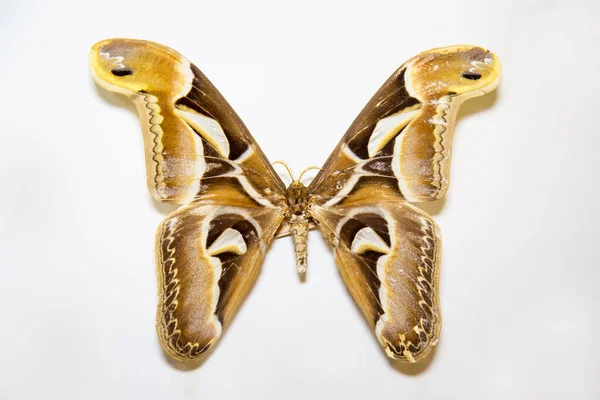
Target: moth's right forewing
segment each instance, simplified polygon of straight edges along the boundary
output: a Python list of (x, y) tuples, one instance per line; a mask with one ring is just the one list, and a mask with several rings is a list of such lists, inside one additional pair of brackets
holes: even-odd
[(449, 173), (454, 126), (457, 112), (461, 104), (467, 99), (484, 94), (496, 88), (501, 76), (501, 67), (498, 58), (492, 53), (476, 46), (454, 46), (430, 50), (420, 54), (403, 64), (380, 88), (356, 118), (308, 189), (316, 196), (329, 199), (329, 205), (337, 204), (353, 191), (359, 189), (366, 179), (377, 179), (383, 184), (392, 185), (398, 195), (411, 202), (433, 201), (442, 197), (449, 186)]

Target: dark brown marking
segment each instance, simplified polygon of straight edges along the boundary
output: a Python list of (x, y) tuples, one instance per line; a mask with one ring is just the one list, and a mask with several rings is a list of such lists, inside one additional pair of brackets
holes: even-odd
[(404, 198), (398, 187), (397, 181), (395, 176), (391, 176), (387, 177), (383, 176), (361, 176), (356, 183), (352, 189), (342, 200), (338, 205), (342, 206), (347, 201), (352, 201), (351, 197), (356, 191), (365, 186), (370, 186), (374, 188), (383, 188), (388, 189), (396, 193), (400, 198)]
[(112, 69), (111, 72), (114, 76), (122, 77), (124, 76), (133, 75), (134, 73), (134, 71), (130, 69), (124, 68), (115, 68), (117, 69)]
[(229, 143), (230, 152), (229, 159), (234, 160), (238, 158), (250, 147), (249, 132), (236, 114), (226, 112), (230, 107), (223, 97), (217, 90), (194, 64), (191, 68), (194, 74), (194, 77), (190, 91), (186, 96), (181, 98), (176, 101), (176, 105), (182, 105), (208, 117), (215, 119), (221, 126)]
[(491, 52), (483, 49), (479, 47), (474, 47), (471, 49), (466, 53), (468, 58), (475, 61), (484, 62), (486, 58), (492, 57), (491, 56)]
[[(242, 268), (244, 264), (236, 262), (241, 256), (234, 253), (227, 252), (217, 255), (222, 264), (222, 272), (218, 283), (220, 291), (215, 313), (222, 324), (224, 320), (224, 306), (229, 303), (229, 299), (235, 290), (234, 282), (244, 271), (237, 271)], [(256, 245), (260, 240), (254, 225), (245, 219), (241, 219), (229, 227), (240, 232), (248, 248), (249, 246)], [(246, 265), (247, 269), (251, 265)]]
[(391, 166), (390, 159), (374, 159), (376, 160), (370, 161), (363, 166), (363, 170), (377, 175), (384, 175), (392, 177), (393, 171)]
[(465, 72), (461, 74), (462, 77), (469, 80), (479, 80), (482, 76), (481, 74), (472, 72)]
[(231, 172), (236, 169), (227, 161), (222, 159), (212, 158), (205, 158), (206, 163), (206, 167), (205, 171), (203, 175), (203, 179), (224, 175)]
[(362, 159), (369, 159), (368, 148), (368, 143), (371, 133), (372, 135), (372, 130), (366, 130), (358, 134), (348, 142), (348, 146), (353, 153)]
[[(381, 283), (377, 274), (377, 260), (384, 254), (370, 250), (360, 254), (354, 254), (359, 262), (357, 264), (360, 269), (360, 273), (365, 279), (369, 288), (373, 295), (371, 305), (375, 311), (375, 318), (373, 323), (376, 323), (378, 319), (384, 312), (380, 304), (380, 300), (378, 294)], [(340, 240), (344, 245), (350, 251), (354, 239), (357, 233), (362, 229), (370, 226), (362, 221), (369, 220), (374, 221), (371, 217), (375, 214), (361, 214), (350, 219), (341, 227), (340, 234)], [(378, 222), (374, 225), (379, 225), (376, 229), (383, 229)], [(386, 236), (389, 244), (389, 234), (385, 234), (381, 237)]]
[(230, 213), (232, 214), (225, 214), (219, 215), (212, 220), (209, 224), (209, 230), (207, 235), (206, 244), (207, 250), (214, 242), (226, 229), (231, 227), (238, 222), (244, 220), (243, 216), (236, 214)]
[(374, 213), (362, 213), (354, 216), (353, 218), (359, 221), (368, 227), (374, 230), (382, 239), (386, 243), (388, 247), (391, 247), (391, 243), (389, 229), (387, 221), (379, 215)]
[[(220, 215), (214, 218), (209, 225), (209, 230), (206, 241), (206, 248), (209, 248), (214, 242), (226, 229), (230, 228), (240, 232), (248, 248), (260, 242), (257, 231), (253, 224), (248, 221), (241, 215), (232, 213)], [(233, 294), (235, 281), (239, 276), (238, 270), (244, 265), (239, 259), (243, 256), (232, 252), (225, 252), (215, 255), (220, 260), (222, 271), (218, 283), (220, 291), (215, 313), (222, 324), (225, 317), (223, 315), (225, 306), (228, 302), (229, 297)]]
[[(373, 97), (354, 122), (349, 129), (345, 138), (350, 139), (347, 144), (353, 152), (359, 157), (363, 159), (368, 159), (368, 141), (378, 121), (389, 116), (397, 113), (407, 108), (420, 104), (419, 100), (411, 97), (406, 88), (405, 83), (405, 73), (406, 69), (401, 69), (396, 76), (392, 76)], [(353, 132), (361, 132), (354, 136)]]

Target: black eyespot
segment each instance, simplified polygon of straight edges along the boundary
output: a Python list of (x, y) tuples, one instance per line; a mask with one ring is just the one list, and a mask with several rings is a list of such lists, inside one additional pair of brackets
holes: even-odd
[(466, 79), (473, 80), (477, 80), (481, 78), (482, 76), (481, 74), (472, 72), (464, 72), (466, 73), (462, 73), (461, 76)]
[(133, 70), (125, 68), (119, 68), (115, 69), (112, 69), (111, 72), (113, 75), (121, 77), (124, 76), (132, 75), (134, 73)]

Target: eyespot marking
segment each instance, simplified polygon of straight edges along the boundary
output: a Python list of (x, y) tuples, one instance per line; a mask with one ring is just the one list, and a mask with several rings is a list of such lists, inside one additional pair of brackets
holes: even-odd
[(473, 80), (479, 80), (482, 76), (481, 74), (473, 72), (464, 72), (466, 73), (462, 73), (461, 76), (466, 79)]
[(122, 77), (123, 76), (133, 75), (134, 71), (130, 69), (124, 68), (114, 68), (116, 69), (112, 69), (111, 72), (114, 76)]

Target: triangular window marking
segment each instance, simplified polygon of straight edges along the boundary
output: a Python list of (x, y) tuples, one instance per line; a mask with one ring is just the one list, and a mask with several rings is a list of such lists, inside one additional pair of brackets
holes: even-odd
[(231, 228), (226, 228), (221, 234), (211, 245), (207, 250), (207, 253), (211, 256), (216, 256), (220, 254), (228, 252), (233, 253), (237, 255), (241, 255), (247, 252), (247, 246), (240, 232), (236, 230)]
[(399, 131), (408, 125), (417, 116), (420, 111), (419, 109), (411, 111), (397, 113), (378, 121), (369, 139), (368, 150), (369, 157), (373, 157), (378, 152), (391, 140), (397, 135)]
[(390, 250), (389, 246), (385, 242), (371, 227), (366, 227), (357, 232), (352, 243), (351, 248), (352, 252), (356, 254), (362, 254), (369, 250), (378, 252), (379, 253), (387, 254)]
[(194, 112), (181, 109), (178, 109), (177, 112), (179, 116), (195, 130), (201, 133), (202, 136), (222, 155), (228, 159), (230, 150), (229, 142), (220, 124), (216, 120)]

